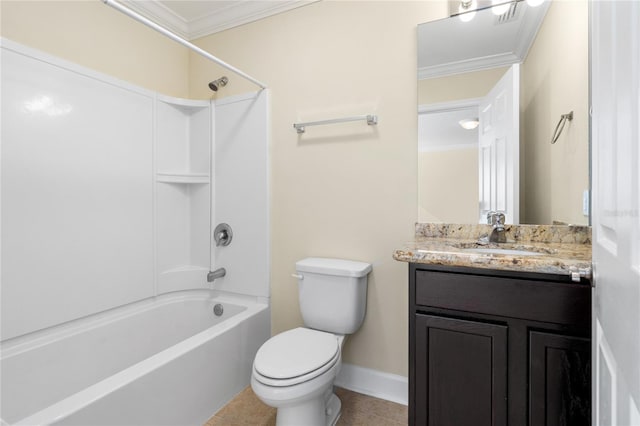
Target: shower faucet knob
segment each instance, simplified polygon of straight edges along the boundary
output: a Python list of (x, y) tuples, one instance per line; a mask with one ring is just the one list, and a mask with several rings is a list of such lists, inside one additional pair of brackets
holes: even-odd
[(233, 233), (230, 225), (224, 223), (220, 223), (222, 224), (217, 225), (214, 231), (214, 239), (217, 247), (226, 246), (230, 244), (233, 237)]

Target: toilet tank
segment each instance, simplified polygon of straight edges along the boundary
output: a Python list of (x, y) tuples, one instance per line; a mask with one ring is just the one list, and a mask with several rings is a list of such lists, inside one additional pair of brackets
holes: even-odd
[(341, 259), (321, 258), (307, 258), (296, 262), (296, 269), (298, 274), (299, 294), (300, 307), (305, 326), (315, 329), (338, 334), (353, 334), (361, 325), (366, 312), (367, 284), (368, 273), (373, 269), (369, 263)]

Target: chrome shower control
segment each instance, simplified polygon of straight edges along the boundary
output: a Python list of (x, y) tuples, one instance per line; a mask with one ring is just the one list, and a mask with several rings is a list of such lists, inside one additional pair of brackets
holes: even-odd
[(214, 239), (217, 247), (230, 245), (233, 237), (233, 233), (230, 225), (224, 223), (220, 223), (222, 224), (217, 225), (214, 231)]

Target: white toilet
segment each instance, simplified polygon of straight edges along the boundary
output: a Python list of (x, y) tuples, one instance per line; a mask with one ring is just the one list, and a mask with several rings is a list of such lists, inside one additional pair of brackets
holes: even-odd
[(300, 307), (305, 326), (281, 333), (266, 341), (257, 352), (253, 365), (251, 384), (253, 391), (265, 403), (277, 409), (276, 424), (280, 426), (326, 426), (335, 424), (341, 412), (341, 402), (333, 392), (333, 383), (341, 366), (341, 353), (345, 335), (354, 333), (361, 326), (366, 310), (367, 276), (373, 267), (367, 263), (339, 259), (319, 258), (307, 258), (296, 263), (298, 279)]

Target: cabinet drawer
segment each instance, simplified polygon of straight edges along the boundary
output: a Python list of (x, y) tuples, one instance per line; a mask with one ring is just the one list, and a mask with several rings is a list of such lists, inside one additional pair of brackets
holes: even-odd
[(557, 283), (515, 278), (509, 278), (416, 270), (415, 283), (415, 305), (494, 315), (538, 321), (570, 325), (582, 325), (590, 323), (591, 309), (590, 298), (591, 290), (589, 286), (579, 284)]

